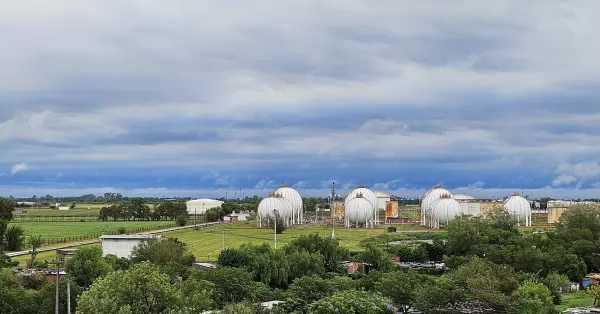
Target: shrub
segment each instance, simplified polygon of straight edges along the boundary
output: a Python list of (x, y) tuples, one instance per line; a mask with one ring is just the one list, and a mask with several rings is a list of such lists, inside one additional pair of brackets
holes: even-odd
[[(272, 230), (273, 229), (274, 229), (276, 224), (277, 229), (274, 231), (278, 234), (280, 234), (284, 232), (287, 228), (284, 221), (279, 214), (276, 214), (275, 217), (273, 217), (269, 216), (268, 221), (268, 223)], [(275, 221), (276, 219), (276, 223), (275, 225)]]
[(119, 227), (117, 231), (119, 235), (120, 234), (125, 234), (127, 233), (127, 229), (124, 227)]
[(177, 226), (185, 226), (187, 224), (188, 220), (188, 216), (186, 215), (180, 215), (176, 217), (175, 221)]
[(18, 251), (22, 249), (24, 244), (25, 237), (24, 236), (25, 231), (21, 226), (15, 225), (10, 225), (6, 231), (5, 235), (6, 245), (6, 249), (9, 251)]

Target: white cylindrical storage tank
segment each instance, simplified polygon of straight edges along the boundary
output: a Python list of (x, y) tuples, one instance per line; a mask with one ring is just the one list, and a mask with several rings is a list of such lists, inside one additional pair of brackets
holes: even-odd
[(461, 201), (474, 200), (475, 198), (471, 196), (463, 194), (454, 194), (453, 197), (455, 199), (458, 201)]
[(436, 185), (426, 192), (421, 201), (421, 207), (420, 205), (421, 213), (421, 225), (429, 225), (431, 222), (431, 217), (429, 213), (432, 203), (436, 200), (440, 198), (444, 195), (448, 195), (449, 197), (453, 197), (452, 193), (445, 189), (440, 186), (442, 185)]
[(292, 207), (292, 214), (291, 218), (292, 224), (301, 224), (303, 221), (303, 203), (301, 195), (294, 189), (284, 184), (277, 188), (273, 193), (279, 194), (284, 198), (289, 201)]
[(188, 214), (193, 215), (199, 215), (203, 214), (208, 210), (212, 208), (220, 207), (225, 202), (221, 201), (212, 199), (193, 199), (195, 200), (190, 200), (186, 202), (186, 207)]
[(365, 199), (371, 204), (372, 210), (373, 221), (378, 224), (378, 220), (377, 201), (378, 201), (377, 196), (373, 191), (369, 189), (364, 187), (364, 185), (359, 185), (351, 190), (349, 194), (345, 197), (345, 205), (351, 200), (355, 198), (360, 195)]
[(360, 196), (350, 199), (345, 205), (345, 213), (346, 227), (350, 227), (351, 223), (356, 226), (361, 225), (368, 227), (372, 226), (373, 221), (372, 208), (372, 204), (366, 199), (359, 195)]
[(260, 228), (270, 218), (275, 216), (275, 211), (277, 211), (281, 218), (285, 221), (286, 225), (290, 224), (292, 212), (292, 207), (290, 202), (284, 198), (276, 194), (271, 193), (269, 197), (265, 198), (259, 203), (257, 211), (257, 223)]
[(448, 195), (443, 195), (442, 197), (436, 200), (431, 204), (430, 209), (431, 222), (429, 227), (439, 229), (440, 225), (444, 225), (455, 218), (462, 214), (462, 208), (459, 202)]
[(503, 204), (503, 209), (512, 215), (517, 219), (519, 224), (524, 222), (526, 226), (532, 226), (532, 211), (531, 206), (528, 200), (518, 194), (519, 193), (514, 193), (513, 195), (505, 200)]

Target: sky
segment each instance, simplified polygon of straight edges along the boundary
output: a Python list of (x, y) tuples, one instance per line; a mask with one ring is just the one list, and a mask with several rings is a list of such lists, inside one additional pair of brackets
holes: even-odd
[(327, 196), (334, 181), (341, 195), (356, 184), (405, 197), (417, 197), (438, 182), (453, 192), (482, 197), (502, 197), (517, 191), (537, 197), (575, 198), (600, 197), (600, 41), (596, 40), (600, 22), (599, 0), (564, 1), (559, 0), (505, 1), (458, 0), (444, 6), (438, 0), (330, 0), (187, 1), (55, 0), (50, 7), (45, 0), (0, 1), (0, 195), (29, 196), (33, 194), (62, 196), (116, 192), (134, 196), (222, 197), (236, 193), (265, 196), (278, 184), (287, 183), (305, 196)]

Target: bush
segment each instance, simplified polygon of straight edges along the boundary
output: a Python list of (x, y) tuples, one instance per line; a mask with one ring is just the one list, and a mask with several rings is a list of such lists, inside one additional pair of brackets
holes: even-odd
[(124, 227), (119, 227), (117, 231), (119, 235), (120, 234), (125, 234), (127, 233), (127, 229)]
[(6, 231), (5, 235), (6, 245), (6, 249), (9, 251), (18, 251), (23, 249), (24, 242), (25, 238), (24, 233), (25, 233), (24, 229), (20, 226), (16, 225), (10, 225)]
[[(284, 221), (281, 217), (281, 216), (277, 214), (275, 217), (270, 217), (269, 215), (268, 222), (268, 223), (272, 230), (273, 229), (275, 228), (275, 224), (277, 228), (275, 231), (278, 234), (280, 234), (284, 232), (287, 228)], [(275, 218), (276, 220), (276, 225), (275, 222)]]
[(222, 266), (237, 267), (247, 267), (251, 263), (252, 259), (249, 253), (244, 250), (233, 248), (227, 248), (221, 251), (218, 258), (218, 264)]
[(177, 226), (185, 226), (187, 224), (188, 220), (189, 219), (187, 215), (180, 215), (176, 217), (175, 221)]

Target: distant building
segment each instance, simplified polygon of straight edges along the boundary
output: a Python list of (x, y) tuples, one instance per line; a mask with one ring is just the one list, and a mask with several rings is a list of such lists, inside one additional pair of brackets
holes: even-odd
[(590, 285), (598, 285), (600, 282), (600, 274), (598, 273), (591, 273), (587, 275), (584, 278), (581, 286), (584, 288), (585, 288)]
[(65, 211), (71, 210), (70, 209), (70, 207), (66, 206), (60, 206), (59, 205), (58, 210)]
[(245, 221), (249, 220), (250, 215), (245, 213), (236, 213), (234, 212), (229, 215), (225, 216), (223, 220), (227, 222), (232, 222)]
[(204, 263), (200, 262), (198, 263), (193, 263), (193, 267), (198, 270), (204, 270), (217, 268), (217, 265), (212, 263)]
[(186, 204), (187, 210), (189, 214), (198, 215), (204, 214), (209, 209), (217, 207), (221, 207), (221, 205), (225, 202), (221, 201), (212, 199), (193, 199), (195, 200), (190, 200), (186, 202)]
[(102, 246), (102, 252), (103, 256), (110, 255), (114, 255), (118, 257), (123, 257), (127, 258), (131, 257), (132, 249), (144, 240), (152, 238), (160, 238), (160, 235), (104, 235), (99, 238), (101, 242)]

